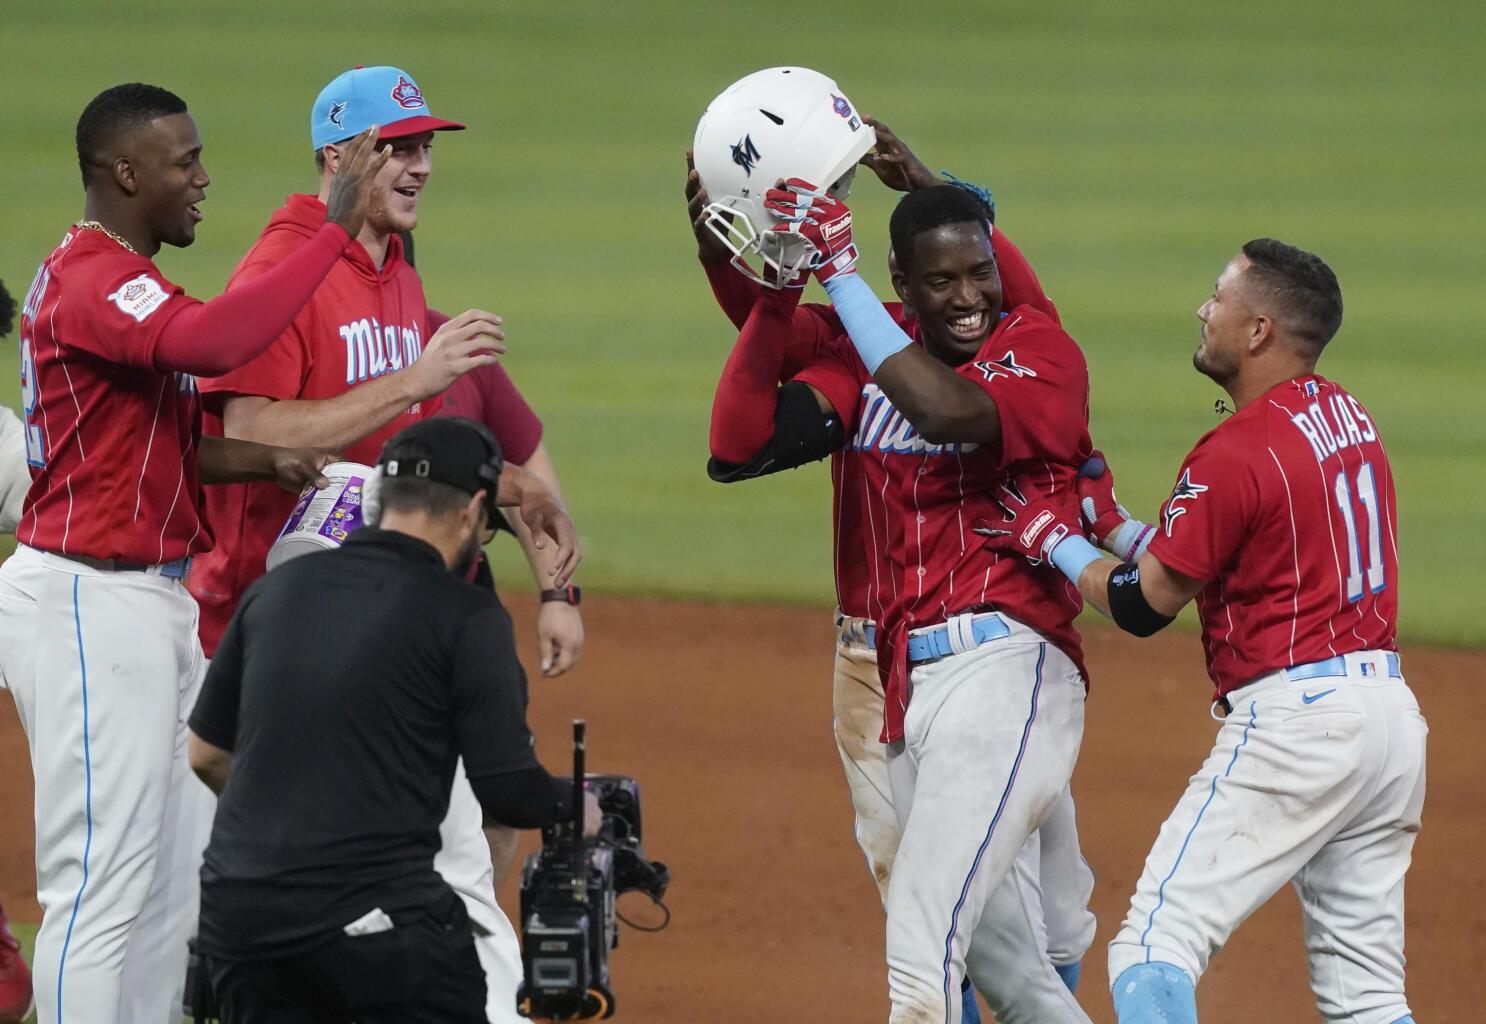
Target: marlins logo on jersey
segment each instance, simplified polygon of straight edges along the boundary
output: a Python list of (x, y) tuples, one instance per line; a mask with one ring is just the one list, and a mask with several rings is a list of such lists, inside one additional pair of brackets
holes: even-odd
[(1171, 536), (1173, 523), (1188, 511), (1187, 507), (1178, 505), (1178, 501), (1191, 500), (1208, 490), (1207, 486), (1191, 481), (1191, 469), (1185, 469), (1174, 488), (1163, 513), (1164, 529), (1167, 536)]
[(1008, 350), (1005, 356), (995, 360), (984, 360), (973, 363), (974, 368), (980, 371), (987, 381), (1000, 377), (1038, 377), (1037, 373), (1030, 368), (1017, 363), (1013, 350)]

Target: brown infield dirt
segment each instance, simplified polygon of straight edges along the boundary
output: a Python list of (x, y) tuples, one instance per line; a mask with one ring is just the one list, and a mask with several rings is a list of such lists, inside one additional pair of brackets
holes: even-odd
[[(885, 1021), (887, 1013), (882, 914), (871, 878), (852, 838), (852, 813), (830, 725), (831, 622), (828, 610), (689, 605), (591, 596), (584, 609), (589, 638), (583, 662), (567, 679), (533, 679), (532, 720), (544, 762), (557, 772), (570, 762), (571, 718), (589, 720), (589, 769), (633, 775), (642, 783), (646, 850), (672, 867), (671, 927), (656, 935), (625, 929), (610, 962), (619, 1020), (661, 1024)], [(1097, 874), (1098, 936), (1085, 961), (1079, 999), (1094, 1021), (1113, 1024), (1104, 956), (1158, 827), (1209, 749), (1216, 726), (1207, 715), (1208, 688), (1196, 636), (1176, 633), (1141, 642), (1107, 628), (1085, 636), (1092, 683), (1082, 756), (1073, 782), (1085, 855)], [(1486, 672), (1486, 652), (1428, 651), (1405, 643), (1402, 664), (1431, 725), (1428, 799), (1408, 885), (1409, 994), (1422, 1024), (1478, 1021), (1486, 1000), (1486, 818), (1475, 772), (1483, 762), (1474, 688)], [(1288, 887), (1242, 926), (1203, 979), (1197, 999), (1204, 1024), (1314, 1021), (1295, 897)], [(33, 891), (31, 790), (25, 741), (12, 708), (3, 708), (0, 724), (0, 899), (16, 921), (39, 919)], [(525, 664), (536, 664), (532, 599), (521, 593), (512, 597)], [(620, 900), (636, 920), (651, 920), (655, 912), (640, 895)], [(517, 870), (501, 892), (508, 911), (516, 908)]]

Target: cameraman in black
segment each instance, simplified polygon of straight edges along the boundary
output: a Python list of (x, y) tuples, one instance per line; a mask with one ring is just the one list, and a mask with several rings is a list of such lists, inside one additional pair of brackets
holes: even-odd
[[(328, 1022), (485, 1022), (485, 986), (464, 904), (432, 868), (456, 759), (461, 756), (487, 818), (516, 828), (537, 828), (572, 818), (573, 783), (549, 775), (537, 761), (525, 719), (527, 682), (515, 652), (511, 621), (494, 593), (465, 581), (494, 508), (501, 467), (498, 445), (485, 429), (469, 420), (442, 418), (419, 422), (390, 439), (382, 453), (373, 503), (381, 505), (378, 526), (355, 530), (340, 549), (297, 558), (261, 578), (247, 591), (220, 644), (189, 722), (191, 767), (220, 797), (202, 872), (199, 947), (225, 1024)], [(593, 794), (585, 794), (585, 832), (596, 834), (602, 817)]]

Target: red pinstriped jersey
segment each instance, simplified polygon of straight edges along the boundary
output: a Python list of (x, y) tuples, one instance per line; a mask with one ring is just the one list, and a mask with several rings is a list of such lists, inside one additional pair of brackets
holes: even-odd
[(1283, 383), (1251, 402), (1202, 438), (1186, 459), (1172, 494), (1163, 505), (1157, 535), (1148, 549), (1163, 565), (1207, 584), (1197, 598), (1208, 670), (1220, 696), (1273, 670), (1363, 650), (1396, 650), (1398, 579), (1395, 487), (1388, 458), (1376, 425), (1359, 401), (1335, 383), (1314, 374)]
[(939, 623), (958, 613), (1000, 610), (1042, 633), (1082, 668), (1081, 643), (1072, 621), (1083, 607), (1078, 591), (1057, 572), (988, 550), (974, 526), (1004, 518), (995, 494), (1012, 477), (1028, 472), (1053, 494), (1072, 490), (1077, 466), (1089, 455), (1087, 366), (1077, 344), (1050, 316), (1026, 305), (1012, 310), (987, 339), (976, 357), (954, 371), (987, 391), (997, 401), (1003, 434), (999, 449), (970, 443), (935, 444), (925, 441), (890, 403), (846, 340), (826, 350), (797, 376), (823, 393), (842, 417), (849, 445), (837, 458), (838, 523), (848, 507), (859, 517), (869, 589), (866, 614), (880, 623), (878, 663), (887, 695), (883, 741), (898, 739), (909, 697), (904, 642), (907, 630)]
[(73, 229), (40, 267), (23, 303), (20, 335), (22, 401), (32, 482), (16, 534), (21, 543), (58, 554), (156, 564), (209, 550), (214, 540), (205, 519), (195, 451), (201, 420), (195, 382), (189, 375), (155, 370), (155, 349), (166, 325), (180, 310), (199, 303), (163, 277), (150, 259), (129, 252), (100, 231)]
[[(834, 574), (838, 606), (845, 615), (876, 620), (883, 612), (869, 569), (873, 543), (868, 500), (870, 489), (860, 480), (861, 459), (849, 449), (832, 456)], [(991, 240), (1007, 309), (1026, 304), (1059, 323), (1059, 314), (1023, 253), (999, 228), (992, 233)], [(791, 377), (825, 350), (839, 345), (850, 349), (850, 341), (833, 306), (826, 304), (806, 304), (800, 307), (813, 313), (813, 319), (796, 318), (795, 328), (801, 336), (792, 339), (786, 354), (785, 380)], [(917, 323), (900, 302), (887, 302), (883, 307), (907, 334), (916, 338)], [(752, 295), (743, 300), (750, 306), (754, 300)]]

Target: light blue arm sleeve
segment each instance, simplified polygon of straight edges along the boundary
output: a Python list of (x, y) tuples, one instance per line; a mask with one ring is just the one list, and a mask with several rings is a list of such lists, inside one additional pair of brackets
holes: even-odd
[(1077, 587), (1082, 572), (1088, 565), (1102, 557), (1101, 553), (1081, 535), (1074, 534), (1067, 537), (1056, 545), (1049, 556), (1053, 564)]
[(853, 343), (870, 373), (875, 374), (883, 361), (912, 344), (911, 340), (893, 319), (860, 275), (853, 272), (835, 276), (825, 283), (825, 288)]

